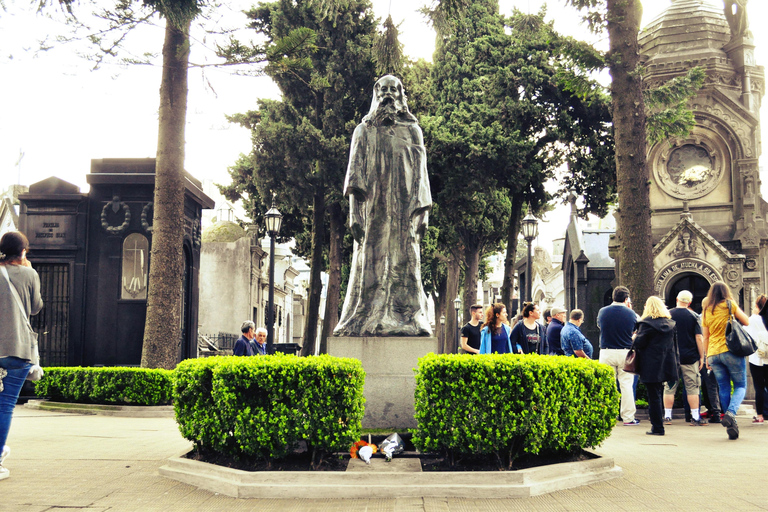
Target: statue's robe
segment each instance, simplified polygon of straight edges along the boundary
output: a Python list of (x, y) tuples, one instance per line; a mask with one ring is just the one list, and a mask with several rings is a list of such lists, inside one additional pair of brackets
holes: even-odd
[(428, 223), (428, 213), (432, 203), (426, 165), (426, 154), (421, 130), (415, 121), (400, 119), (394, 125), (376, 126), (363, 122), (356, 128), (352, 139), (349, 162), (343, 194), (350, 197), (353, 223), (357, 220), (365, 233), (361, 241), (355, 241), (349, 281), (341, 317), (334, 334), (338, 336), (430, 336), (431, 329), (427, 314), (427, 303), (421, 280), (420, 263), (420, 242)]

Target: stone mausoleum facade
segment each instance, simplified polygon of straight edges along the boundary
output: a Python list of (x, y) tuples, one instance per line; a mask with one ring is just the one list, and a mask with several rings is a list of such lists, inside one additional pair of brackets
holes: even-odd
[[(31, 185), (28, 192), (20, 195), (19, 228), (30, 240), (29, 258), (40, 275), (44, 309), (30, 320), (38, 334), (42, 366), (129, 366), (140, 365), (146, 310), (152, 237), (155, 159), (143, 159), (112, 159), (92, 160), (90, 173), (85, 176), (91, 188), (88, 194), (81, 193), (77, 186), (53, 177)], [(203, 193), (200, 182), (185, 173), (183, 253), (184, 273), (178, 289), (182, 297), (181, 338), (166, 340), (176, 348), (179, 360), (197, 356), (197, 332), (202, 209), (213, 208), (213, 201)]]
[(706, 0), (677, 0), (641, 32), (640, 41), (646, 72), (644, 79), (646, 87), (657, 87), (671, 78), (683, 75), (694, 66), (701, 66), (706, 72), (706, 83), (690, 104), (697, 123), (688, 137), (659, 142), (648, 149), (648, 163), (651, 179), (652, 232), (654, 247), (654, 291), (671, 305), (680, 289), (692, 290), (697, 308), (711, 283), (718, 280), (725, 281), (747, 311), (757, 294), (765, 292), (768, 281), (768, 232), (765, 221), (768, 205), (762, 197), (758, 161), (761, 151), (759, 108), (765, 91), (764, 68), (755, 64), (753, 39), (746, 27), (746, 13), (740, 24), (726, 18), (722, 7)]
[[(745, 14), (739, 19), (727, 19), (722, 4), (707, 0), (674, 0), (668, 8), (642, 30), (639, 39), (645, 67), (644, 83), (646, 87), (656, 87), (670, 79), (684, 75), (694, 66), (701, 66), (706, 74), (705, 84), (689, 103), (697, 123), (687, 137), (663, 141), (648, 148), (654, 267), (654, 291), (671, 307), (679, 290), (687, 289), (694, 293), (693, 308), (698, 311), (711, 283), (720, 280), (726, 282), (743, 308), (748, 311), (757, 294), (768, 291), (768, 231), (766, 224), (768, 205), (762, 196), (758, 159), (761, 153), (761, 134), (759, 110), (765, 90), (764, 68), (755, 63), (753, 42)], [(574, 217), (566, 235), (563, 265), (567, 306), (595, 310), (609, 302), (611, 287), (621, 283), (605, 280), (605, 241), (593, 240), (600, 247), (584, 247), (588, 237), (578, 233)], [(609, 250), (621, 244), (621, 233), (611, 236)], [(621, 261), (614, 260), (614, 276), (619, 275)], [(589, 253), (599, 254), (602, 262), (592, 262)], [(608, 250), (614, 258), (618, 251)]]

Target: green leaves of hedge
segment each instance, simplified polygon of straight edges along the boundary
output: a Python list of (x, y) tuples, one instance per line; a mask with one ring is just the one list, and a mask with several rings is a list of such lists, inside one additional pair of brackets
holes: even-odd
[(129, 368), (121, 367), (52, 367), (45, 369), (44, 377), (35, 383), (35, 393), (40, 396), (46, 396), (55, 401), (82, 403), (149, 406), (171, 404), (173, 371), (160, 369)]
[(303, 440), (311, 451), (329, 452), (346, 450), (359, 438), (364, 410), (363, 386), (365, 373), (359, 360), (324, 356), (300, 358), (277, 354), (269, 357), (218, 357), (185, 360), (177, 366), (174, 400), (177, 421), (182, 435), (198, 445), (227, 455), (254, 457), (270, 460), (286, 456)]
[(418, 426), (414, 433), (413, 442), (421, 452), (444, 452), (452, 456), (493, 454), (509, 468), (520, 453), (536, 454), (561, 452), (596, 446), (609, 436), (619, 410), (619, 399), (612, 370), (599, 362), (573, 358), (531, 355), (489, 355), (469, 357), (465, 355), (430, 355), (420, 358), (416, 376), (415, 413)]

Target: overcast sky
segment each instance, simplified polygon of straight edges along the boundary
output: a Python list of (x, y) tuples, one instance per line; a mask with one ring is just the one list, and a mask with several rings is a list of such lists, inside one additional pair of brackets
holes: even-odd
[[(161, 73), (158, 67), (144, 66), (126, 67), (111, 63), (91, 72), (92, 64), (76, 55), (76, 45), (63, 45), (42, 53), (35, 52), (37, 41), (50, 34), (64, 31), (61, 24), (36, 14), (30, 0), (6, 0), (7, 12), (0, 12), (0, 95), (3, 103), (0, 112), (0, 191), (13, 183), (30, 184), (54, 175), (79, 186), (86, 192), (85, 176), (89, 171), (91, 159), (126, 157), (154, 157), (156, 150), (158, 94)], [(186, 168), (199, 179), (211, 179), (220, 183), (228, 181), (227, 169), (239, 155), (250, 151), (250, 139), (246, 130), (229, 124), (223, 116), (254, 109), (258, 97), (277, 97), (278, 91), (268, 78), (233, 76), (226, 71), (208, 68), (205, 72), (191, 69), (189, 77)], [(407, 56), (431, 60), (434, 48), (434, 33), (417, 11), (426, 0), (374, 0), (375, 13), (385, 19), (390, 9), (395, 23), (400, 23), (401, 37)], [(602, 44), (580, 24), (579, 14), (562, 0), (547, 1), (549, 17), (559, 31)], [(757, 63), (765, 66), (768, 43), (754, 20), (768, 20), (768, 0), (751, 0), (748, 10), (757, 46)], [(145, 29), (132, 47), (137, 55), (144, 51), (158, 51), (162, 43), (162, 26)], [(536, 12), (544, 2), (540, 0), (501, 0), (502, 12), (509, 15), (514, 6), (523, 11)], [(670, 0), (644, 0), (644, 26), (670, 4)], [(228, 23), (235, 24), (245, 18), (238, 12), (254, 3), (246, 0), (235, 0), (224, 14)], [(192, 34), (199, 40), (193, 45), (192, 61), (199, 62), (208, 57), (201, 49), (211, 42), (200, 32)], [(717, 6), (722, 0), (708, 0)]]

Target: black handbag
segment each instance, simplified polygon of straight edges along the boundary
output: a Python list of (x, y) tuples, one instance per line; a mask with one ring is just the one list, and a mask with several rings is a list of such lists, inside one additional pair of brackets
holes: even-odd
[(733, 316), (731, 308), (731, 302), (727, 301), (729, 313), (729, 321), (726, 326), (725, 335), (727, 347), (730, 352), (739, 357), (745, 357), (750, 355), (757, 351), (757, 345), (753, 338), (744, 330), (742, 324)]

